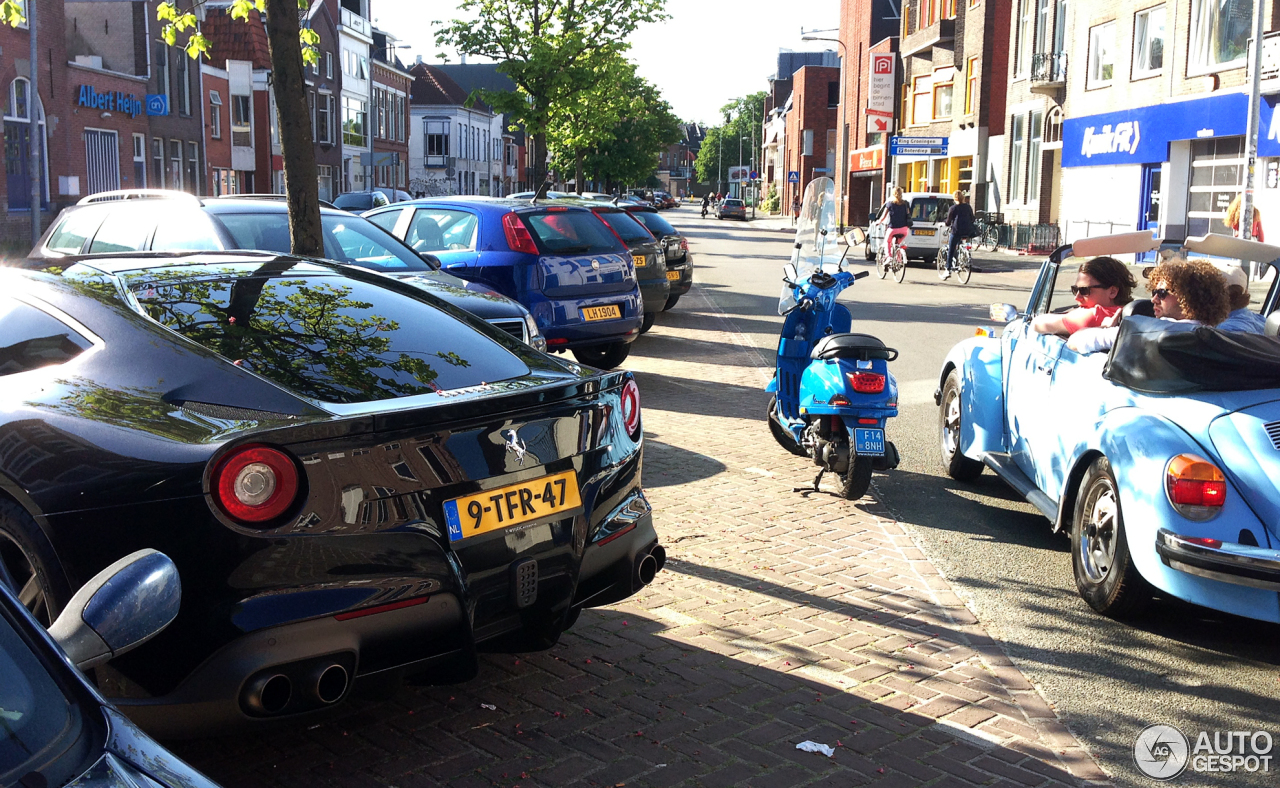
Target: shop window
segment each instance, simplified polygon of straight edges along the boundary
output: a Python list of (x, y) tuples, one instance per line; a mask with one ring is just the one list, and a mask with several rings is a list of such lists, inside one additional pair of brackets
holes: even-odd
[(963, 192), (967, 195), (971, 194), (972, 188), (972, 173), (973, 161), (972, 157), (963, 157), (956, 159), (957, 175), (957, 189)]
[(1163, 51), (1166, 8), (1162, 5), (1139, 12), (1135, 15), (1132, 78), (1137, 79), (1159, 73), (1163, 65)]
[(233, 146), (244, 147), (249, 147), (253, 146), (252, 131), (252, 116), (251, 95), (231, 95), (232, 108), (231, 127), (231, 138)]
[(1014, 58), (1014, 73), (1016, 78), (1025, 77), (1029, 69), (1030, 65), (1034, 28), (1034, 0), (1018, 0), (1016, 23), (1016, 36)]
[(223, 103), (218, 91), (212, 90), (209, 92), (210, 108), (210, 115), (211, 137), (214, 139), (222, 139), (222, 109)]
[(913, 79), (912, 90), (911, 125), (921, 125), (929, 123), (932, 118), (932, 95), (929, 77), (917, 77)]
[(1025, 164), (1025, 123), (1026, 119), (1024, 115), (1015, 115), (1011, 117), (1010, 132), (1010, 156), (1009, 201), (1014, 202), (1021, 202), (1024, 194), (1024, 184), (1023, 175)]
[(1100, 87), (1110, 85), (1114, 77), (1115, 25), (1113, 20), (1090, 28), (1087, 87)]
[(1031, 112), (1030, 119), (1028, 153), (1028, 181), (1026, 201), (1031, 204), (1039, 200), (1041, 169), (1041, 157), (1043, 134), (1043, 112)]
[(1251, 32), (1250, 28), (1253, 15), (1253, 0), (1191, 0), (1188, 66), (1189, 72), (1202, 72), (1216, 70), (1230, 64), (1243, 68)]
[(164, 152), (164, 141), (159, 138), (152, 138), (152, 151), (153, 177), (156, 182), (152, 185), (156, 188), (164, 188), (165, 184), (164, 171), (165, 173)]

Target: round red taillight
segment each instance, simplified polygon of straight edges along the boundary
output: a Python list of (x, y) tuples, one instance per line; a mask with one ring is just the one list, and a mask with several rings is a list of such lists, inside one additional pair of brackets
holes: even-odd
[(290, 457), (280, 450), (261, 445), (246, 445), (232, 451), (218, 463), (211, 480), (211, 489), (220, 508), (229, 516), (239, 521), (249, 523), (261, 523), (275, 519), (285, 513), (296, 499), (299, 481), (296, 465)]
[(634, 439), (638, 436), (640, 429), (640, 403), (638, 387), (634, 379), (630, 379), (624, 384), (621, 395), (621, 405), (623, 419), (628, 435)]

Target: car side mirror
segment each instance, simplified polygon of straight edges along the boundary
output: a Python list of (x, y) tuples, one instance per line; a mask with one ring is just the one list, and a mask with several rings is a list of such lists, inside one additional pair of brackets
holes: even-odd
[(438, 257), (432, 254), (423, 252), (418, 252), (419, 256), (428, 264), (438, 269), (442, 267), (442, 262)]
[(1017, 308), (1011, 304), (1003, 303), (991, 304), (989, 312), (990, 319), (1006, 324), (1016, 319), (1019, 313)]
[(76, 592), (48, 631), (78, 669), (85, 670), (98, 666), (148, 641), (167, 627), (177, 616), (181, 600), (181, 586), (177, 567), (167, 556), (153, 549), (144, 549), (122, 558), (101, 571)]
[(783, 277), (786, 282), (793, 283), (798, 279), (798, 273), (795, 265), (791, 263), (786, 263), (783, 268)]
[(854, 227), (847, 235), (846, 241), (848, 245), (852, 246), (865, 244), (867, 238), (866, 233), (861, 227)]

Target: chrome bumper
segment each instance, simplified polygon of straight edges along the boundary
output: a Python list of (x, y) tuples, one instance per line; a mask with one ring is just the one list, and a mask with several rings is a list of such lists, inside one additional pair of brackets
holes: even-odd
[(1280, 551), (1235, 543), (1206, 540), (1178, 535), (1162, 528), (1157, 534), (1156, 549), (1164, 564), (1173, 569), (1199, 576), (1228, 583), (1273, 591), (1280, 591)]

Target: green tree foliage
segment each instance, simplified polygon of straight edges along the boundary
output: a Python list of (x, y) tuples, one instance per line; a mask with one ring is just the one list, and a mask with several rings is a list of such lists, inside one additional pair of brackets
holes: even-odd
[(762, 91), (732, 100), (721, 108), (720, 113), (725, 120), (723, 124), (709, 128), (695, 163), (695, 172), (698, 182), (721, 188), (728, 182), (728, 168), (738, 166), (740, 145), (743, 165), (749, 165), (754, 161), (752, 154), (760, 143), (766, 93)]
[(622, 110), (609, 138), (596, 145), (585, 158), (585, 169), (599, 180), (614, 184), (649, 184), (649, 179), (654, 177), (658, 154), (679, 139), (679, 120), (656, 87), (634, 73), (617, 85), (617, 94), (624, 98)]
[(558, 108), (569, 106), (574, 96), (592, 87), (600, 70), (628, 48), (627, 39), (641, 24), (666, 20), (665, 0), (462, 0), (458, 8), (467, 18), (441, 23), (436, 35), (438, 45), (450, 46), (465, 54), (485, 57), (500, 63), (500, 69), (517, 85), (517, 91), (511, 93), (480, 91), (484, 102), (522, 124), (535, 141), (534, 178), (540, 182), (545, 172), (543, 160), (547, 150), (547, 136), (553, 125)]

